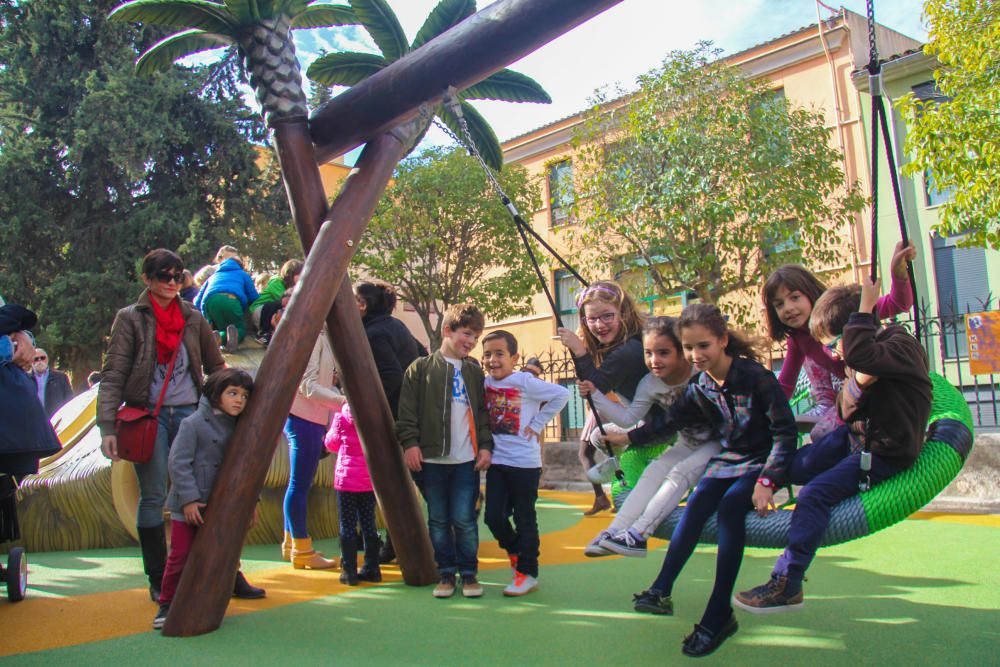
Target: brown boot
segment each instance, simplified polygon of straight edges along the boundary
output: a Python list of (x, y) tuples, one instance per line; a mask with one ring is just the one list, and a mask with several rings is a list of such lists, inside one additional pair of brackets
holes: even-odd
[(293, 543), (291, 555), (291, 561), (294, 569), (330, 569), (336, 567), (336, 560), (327, 559), (320, 553), (312, 549), (312, 538), (293, 538)]
[(290, 562), (292, 553), (293, 543), (293, 539), (291, 533), (285, 532), (282, 544), (281, 545), (281, 557), (283, 561)]
[(602, 511), (610, 509), (611, 505), (610, 501), (605, 494), (596, 497), (590, 510), (583, 512), (584, 516), (592, 516), (597, 514)]

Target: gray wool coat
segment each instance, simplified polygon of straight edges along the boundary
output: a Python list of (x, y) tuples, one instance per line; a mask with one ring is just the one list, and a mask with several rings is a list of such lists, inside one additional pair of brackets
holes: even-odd
[(192, 502), (207, 502), (217, 473), (220, 467), (237, 419), (212, 408), (207, 398), (202, 396), (197, 411), (182, 421), (170, 449), (168, 464), (168, 470), (172, 486), (167, 498), (167, 508), (173, 520), (184, 521), (183, 506)]

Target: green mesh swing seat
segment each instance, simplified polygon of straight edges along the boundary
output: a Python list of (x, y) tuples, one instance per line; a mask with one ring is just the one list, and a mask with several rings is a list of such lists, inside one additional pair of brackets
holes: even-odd
[[(821, 546), (833, 545), (864, 537), (903, 520), (924, 506), (946, 487), (960, 471), (973, 446), (972, 415), (961, 392), (940, 375), (932, 373), (933, 397), (926, 441), (920, 455), (912, 467), (864, 492), (843, 501), (833, 508), (829, 525)], [(747, 546), (781, 548), (787, 545), (792, 509), (779, 509), (763, 519), (752, 511), (746, 515)], [(664, 450), (665, 445), (653, 448), (629, 450), (630, 456), (621, 456), (621, 465), (630, 486), (634, 484), (645, 465)], [(675, 510), (654, 532), (654, 536), (669, 539), (683, 512), (682, 507)], [(715, 515), (704, 526), (700, 539), (704, 543), (715, 543), (718, 537)], [(616, 507), (627, 497), (627, 490), (622, 490), (614, 496)]]

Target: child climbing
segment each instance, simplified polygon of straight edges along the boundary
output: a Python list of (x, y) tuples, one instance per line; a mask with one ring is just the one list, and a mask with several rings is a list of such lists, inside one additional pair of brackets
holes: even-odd
[[(814, 442), (842, 424), (837, 415), (834, 402), (845, 375), (844, 361), (836, 358), (809, 334), (809, 321), (814, 304), (827, 288), (811, 272), (799, 265), (785, 265), (774, 271), (768, 278), (762, 291), (766, 321), (771, 338), (777, 342), (787, 340), (786, 356), (778, 378), (785, 395), (791, 399), (800, 371), (804, 368), (807, 375), (814, 406), (807, 414), (818, 418), (810, 434)], [(879, 299), (877, 305), (878, 318), (887, 318), (910, 309), (913, 304), (913, 292), (908, 280), (906, 263), (915, 259), (917, 250), (911, 245), (897, 244), (891, 260), (892, 285), (889, 294)]]
[(710, 654), (739, 629), (730, 602), (743, 554), (746, 539), (745, 516), (751, 506), (763, 517), (774, 508), (773, 493), (786, 483), (787, 469), (797, 444), (796, 425), (787, 400), (773, 374), (757, 362), (751, 344), (727, 326), (725, 318), (717, 307), (705, 303), (686, 306), (677, 325), (685, 354), (698, 372), (680, 397), (665, 414), (653, 415), (647, 423), (624, 434), (610, 433), (606, 439), (617, 444), (642, 445), (661, 441), (685, 427), (708, 425), (718, 428), (723, 438), (721, 452), (710, 460), (704, 476), (690, 495), (683, 514), (672, 535), (661, 571), (651, 586), (633, 597), (636, 611), (669, 615), (673, 613), (671, 595), (674, 583), (695, 548), (705, 523), (717, 512), (718, 532), (717, 566), (714, 587), (701, 620), (683, 642), (682, 653), (696, 657)]
[[(562, 386), (542, 381), (529, 372), (513, 370), (519, 358), (516, 338), (505, 330), (495, 330), (483, 338), (483, 367), (487, 374), (485, 381), (486, 403), (494, 445), (492, 463), (487, 471), (485, 521), (501, 547), (507, 551), (514, 579), (503, 591), (504, 596), (522, 596), (538, 587), (539, 534), (535, 506), (542, 467), (540, 441), (545, 424), (557, 415), (569, 400), (569, 391)], [(514, 526), (509, 522), (512, 511)]]
[[(195, 536), (203, 523), (206, 504), (238, 418), (245, 408), (253, 388), (253, 379), (243, 370), (227, 368), (212, 373), (206, 380), (197, 411), (182, 421), (170, 449), (168, 469), (172, 485), (167, 498), (166, 506), (171, 515), (171, 543), (159, 595), (159, 609), (153, 622), (153, 629), (160, 629), (165, 622)], [(242, 572), (237, 571), (233, 596), (244, 598), (264, 598), (265, 590), (249, 585)]]
[[(632, 401), (640, 379), (646, 374), (641, 337), (643, 318), (638, 312), (632, 299), (618, 284), (611, 281), (597, 281), (582, 291), (576, 300), (581, 319), (580, 336), (566, 328), (557, 329), (558, 337), (573, 355), (579, 379), (592, 382), (598, 390), (606, 394), (613, 392), (619, 397)], [(596, 449), (588, 438), (593, 425), (590, 421), (581, 436), (579, 459), (585, 471), (594, 466)], [(592, 482), (595, 496), (593, 506), (584, 514), (589, 516), (610, 508), (611, 504), (600, 483)]]
[[(720, 452), (719, 433), (704, 424), (681, 429), (674, 444), (647, 465), (611, 524), (597, 535), (584, 551), (585, 555), (595, 557), (617, 554), (636, 557), (646, 557), (648, 537), (677, 506), (686, 491), (700, 479), (709, 460)], [(644, 327), (643, 344), (646, 364), (650, 371), (639, 383), (633, 401), (627, 405), (613, 402), (588, 382), (582, 383), (581, 394), (591, 393), (599, 412), (617, 426), (606, 425), (606, 429), (619, 431), (637, 425), (656, 404), (666, 410), (683, 394), (694, 371), (691, 362), (684, 356), (676, 328), (677, 321), (671, 317), (657, 317), (649, 319)]]
[(220, 342), (229, 353), (235, 352), (239, 343), (246, 335), (245, 316), (248, 306), (259, 297), (251, 276), (244, 268), (241, 258), (232, 246), (223, 246), (217, 255), (217, 259), (222, 258), (216, 270), (203, 285), (194, 300), (194, 304), (205, 316), (218, 334)]
[[(341, 410), (334, 415), (332, 426), (325, 438), (326, 449), (337, 454), (334, 483), (337, 496), (341, 553), (342, 554), (340, 582), (354, 587), (361, 581), (378, 582), (382, 580), (378, 556), (381, 545), (375, 519), (376, 500), (363, 449), (355, 425), (350, 404), (345, 404)], [(364, 542), (364, 564), (359, 571), (357, 567), (357, 527), (359, 523)]]

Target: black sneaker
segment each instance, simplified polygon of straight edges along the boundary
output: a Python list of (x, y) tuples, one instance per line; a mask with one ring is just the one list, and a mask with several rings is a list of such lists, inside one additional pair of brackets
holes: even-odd
[(673, 606), (671, 597), (653, 589), (649, 589), (633, 595), (634, 610), (643, 613), (649, 613), (657, 615), (673, 615)]
[(758, 614), (776, 613), (802, 609), (804, 602), (804, 595), (800, 584), (797, 592), (791, 595), (785, 592), (789, 588), (787, 577), (773, 575), (769, 581), (748, 591), (737, 593), (733, 598), (733, 604), (747, 612)]
[(157, 613), (153, 621), (152, 626), (154, 630), (159, 630), (163, 628), (170, 608), (170, 604), (162, 604), (159, 608)]
[(612, 537), (605, 538), (600, 541), (600, 546), (612, 552), (629, 557), (634, 557), (645, 558), (647, 554), (647, 541), (635, 538), (629, 530), (625, 530), (617, 535)]
[(267, 595), (265, 589), (254, 586), (248, 582), (242, 571), (238, 571), (235, 580), (233, 593), (233, 597), (241, 599), (258, 599), (263, 598)]

